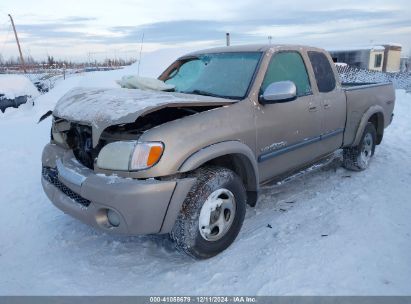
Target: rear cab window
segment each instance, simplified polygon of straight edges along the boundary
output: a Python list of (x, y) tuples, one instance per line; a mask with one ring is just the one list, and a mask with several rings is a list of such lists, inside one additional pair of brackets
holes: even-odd
[(281, 51), (280, 53), (274, 54), (267, 69), (261, 88), (261, 93), (272, 83), (276, 82), (289, 80), (294, 82), (296, 86), (297, 90), (297, 97), (311, 95), (312, 93), (310, 82), (306, 68), (303, 59), (300, 54), (296, 51)]
[(320, 93), (325, 93), (333, 91), (336, 87), (336, 83), (335, 76), (327, 56), (323, 53), (315, 51), (308, 51), (308, 56), (311, 62), (312, 67), (314, 72), (318, 89)]

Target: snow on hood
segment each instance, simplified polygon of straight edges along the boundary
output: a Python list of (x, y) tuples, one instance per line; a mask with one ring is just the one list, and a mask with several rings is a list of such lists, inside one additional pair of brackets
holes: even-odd
[(52, 115), (65, 119), (89, 125), (92, 127), (93, 137), (93, 146), (97, 145), (101, 134), (108, 126), (126, 123), (132, 123), (140, 116), (145, 113), (168, 106), (177, 106), (222, 105), (236, 102), (236, 100), (217, 98), (197, 95), (169, 92), (153, 91), (136, 89), (114, 88), (97, 88), (93, 89), (87, 88), (75, 88), (67, 93), (58, 101)]
[(5, 96), (0, 97), (1, 98), (15, 99), (16, 97), (25, 96), (37, 97), (40, 93), (38, 91), (31, 81), (26, 77), (22, 75), (12, 75), (4, 74), (0, 76), (0, 94)]

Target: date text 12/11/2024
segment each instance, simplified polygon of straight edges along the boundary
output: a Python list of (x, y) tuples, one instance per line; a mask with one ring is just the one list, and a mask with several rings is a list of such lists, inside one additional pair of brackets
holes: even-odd
[(161, 297), (150, 297), (149, 302), (152, 303), (256, 303), (257, 301), (255, 297), (241, 296), (235, 296), (231, 297), (225, 296), (198, 296), (194, 297), (188, 296), (165, 296)]

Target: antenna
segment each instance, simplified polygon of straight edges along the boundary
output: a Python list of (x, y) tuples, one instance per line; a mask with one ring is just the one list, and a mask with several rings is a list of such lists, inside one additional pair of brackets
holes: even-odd
[(11, 21), (12, 26), (14, 31), (15, 37), (17, 44), (20, 56), (20, 58), (24, 73), (26, 73), (25, 61), (24, 60), (21, 49), (17, 33), (12, 16), (10, 15), (12, 14), (8, 14), (9, 17)]
[(137, 76), (139, 76), (140, 65), (141, 61), (141, 56), (143, 47), (144, 37), (144, 33), (143, 33), (141, 41), (141, 44), (139, 56), (138, 67)]

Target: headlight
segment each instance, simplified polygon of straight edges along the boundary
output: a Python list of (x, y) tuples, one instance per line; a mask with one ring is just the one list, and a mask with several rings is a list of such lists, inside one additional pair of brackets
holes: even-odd
[(60, 132), (53, 132), (52, 130), (51, 135), (51, 139), (60, 144), (63, 145), (65, 144), (65, 140)]
[(98, 156), (97, 162), (97, 166), (102, 169), (126, 171), (132, 171), (146, 169), (155, 165), (160, 159), (164, 150), (164, 145), (160, 142), (148, 142), (126, 141), (119, 141), (108, 144), (102, 148)]

